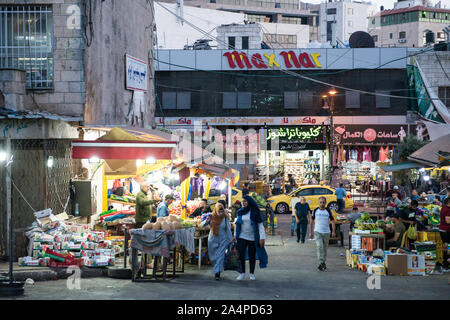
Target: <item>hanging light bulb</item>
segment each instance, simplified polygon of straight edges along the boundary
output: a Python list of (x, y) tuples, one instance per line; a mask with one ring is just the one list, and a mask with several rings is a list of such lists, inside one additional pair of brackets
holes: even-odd
[(93, 157), (89, 159), (89, 163), (100, 163), (100, 159), (99, 158), (94, 156), (95, 157)]
[(141, 167), (143, 163), (143, 161), (141, 160), (137, 160), (136, 162), (136, 166), (139, 167)]
[(430, 176), (424, 176), (423, 178), (425, 182), (426, 180), (426, 182), (430, 180)]
[(4, 152), (0, 152), (0, 162), (6, 161), (7, 157), (7, 154)]
[(52, 168), (54, 164), (54, 160), (53, 156), (49, 156), (47, 163), (47, 166), (50, 168)]

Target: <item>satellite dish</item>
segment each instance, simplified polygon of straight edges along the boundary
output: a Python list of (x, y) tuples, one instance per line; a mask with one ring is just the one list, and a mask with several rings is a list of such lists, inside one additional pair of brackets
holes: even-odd
[(358, 32), (353, 33), (350, 38), (349, 40), (350, 48), (374, 48), (375, 44), (373, 39), (371, 35), (366, 32), (360, 31), (356, 31)]

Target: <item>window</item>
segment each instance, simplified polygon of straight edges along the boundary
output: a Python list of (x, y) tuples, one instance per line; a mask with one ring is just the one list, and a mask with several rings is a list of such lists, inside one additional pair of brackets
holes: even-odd
[(360, 108), (360, 93), (351, 91), (346, 91), (345, 96), (346, 94), (345, 98), (346, 108), (350, 109), (351, 108)]
[(170, 110), (186, 110), (191, 108), (191, 93), (189, 92), (163, 92), (162, 95), (162, 105), (163, 109)]
[(227, 49), (231, 50), (235, 49), (236, 43), (236, 38), (234, 37), (228, 37), (228, 44), (229, 48)]
[(312, 188), (307, 188), (302, 190), (297, 193), (298, 194), (301, 196), (312, 196), (314, 193), (314, 189)]
[(348, 20), (350, 21), (348, 21), (348, 26), (351, 27), (353, 27), (353, 21)]
[(291, 91), (287, 92), (284, 92), (284, 108), (287, 109), (297, 109), (299, 105), (299, 95), (297, 91)]
[(406, 32), (402, 31), (403, 32), (399, 32), (399, 39), (405, 39), (406, 37)]
[(438, 89), (438, 93), (439, 99), (448, 107), (446, 108), (450, 108), (450, 87), (439, 87)]
[(276, 2), (278, 3), (275, 3), (275, 8), (281, 8), (281, 7), (280, 3)]
[[(390, 97), (376, 95), (376, 108), (390, 108)], [(377, 94), (385, 94), (389, 95), (390, 93), (390, 91), (376, 91)]]
[(243, 37), (242, 38), (242, 49), (249, 49), (249, 37), (247, 36)]
[(223, 95), (223, 109), (250, 109), (251, 107), (251, 92), (224, 92)]
[(353, 15), (353, 11), (354, 13), (353, 9), (354, 8), (348, 8), (348, 15)]
[(313, 95), (311, 91), (300, 91), (300, 107), (303, 109), (308, 109), (313, 107)]
[(332, 191), (325, 188), (317, 188), (313, 189), (314, 191), (314, 195), (321, 195), (319, 196), (326, 195), (332, 195), (333, 193)]
[(327, 9), (327, 14), (329, 15), (336, 14), (336, 8), (331, 8), (333, 9)]
[(53, 15), (51, 6), (8, 6), (0, 5), (0, 68), (14, 68), (26, 70), (26, 85), (27, 89), (49, 89), (53, 88)]
[(374, 42), (377, 42), (378, 41), (378, 37), (379, 36), (375, 35), (373, 37)]
[(444, 32), (437, 32), (437, 39), (441, 40), (445, 40), (445, 36)]
[(390, 39), (393, 39), (393, 33), (390, 33), (389, 36)]

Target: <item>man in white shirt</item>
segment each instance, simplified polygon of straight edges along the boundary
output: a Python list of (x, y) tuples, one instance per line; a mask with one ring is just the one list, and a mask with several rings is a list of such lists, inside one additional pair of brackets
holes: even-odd
[(311, 226), (310, 237), (314, 233), (314, 238), (316, 242), (317, 248), (317, 254), (319, 262), (318, 270), (324, 271), (328, 268), (326, 266), (327, 250), (330, 238), (330, 223), (332, 226), (332, 232), (331, 236), (335, 238), (336, 228), (334, 218), (332, 212), (326, 206), (326, 198), (322, 196), (319, 200), (319, 207), (314, 210), (311, 217), (312, 221)]
[(295, 205), (301, 200), (300, 197), (300, 193), (297, 193), (295, 197), (292, 199), (290, 203), (290, 207), (292, 211), (291, 231), (291, 236), (294, 236), (294, 231), (296, 230), (296, 226), (295, 209)]

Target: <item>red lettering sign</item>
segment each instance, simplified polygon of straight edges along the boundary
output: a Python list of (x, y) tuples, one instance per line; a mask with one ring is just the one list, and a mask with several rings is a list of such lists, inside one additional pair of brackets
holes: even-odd
[[(222, 55), (227, 58), (230, 68), (235, 69), (237, 66), (241, 69), (247, 68), (248, 69), (252, 69), (254, 65), (257, 69), (268, 69), (267, 63), (263, 58), (260, 53), (256, 53), (252, 55), (250, 60), (245, 52), (231, 51), (233, 52), (227, 52)], [(313, 54), (313, 60), (309, 54), (304, 52), (300, 53), (298, 57), (294, 51), (290, 50), (291, 51), (284, 51), (280, 52), (280, 55), (283, 59), (286, 68), (295, 68), (300, 69), (301, 67), (308, 68), (322, 68), (317, 58), (321, 54)], [(273, 54), (271, 57), (271, 61), (278, 66), (277, 62), (273, 58)], [(272, 63), (270, 61), (267, 62)]]

